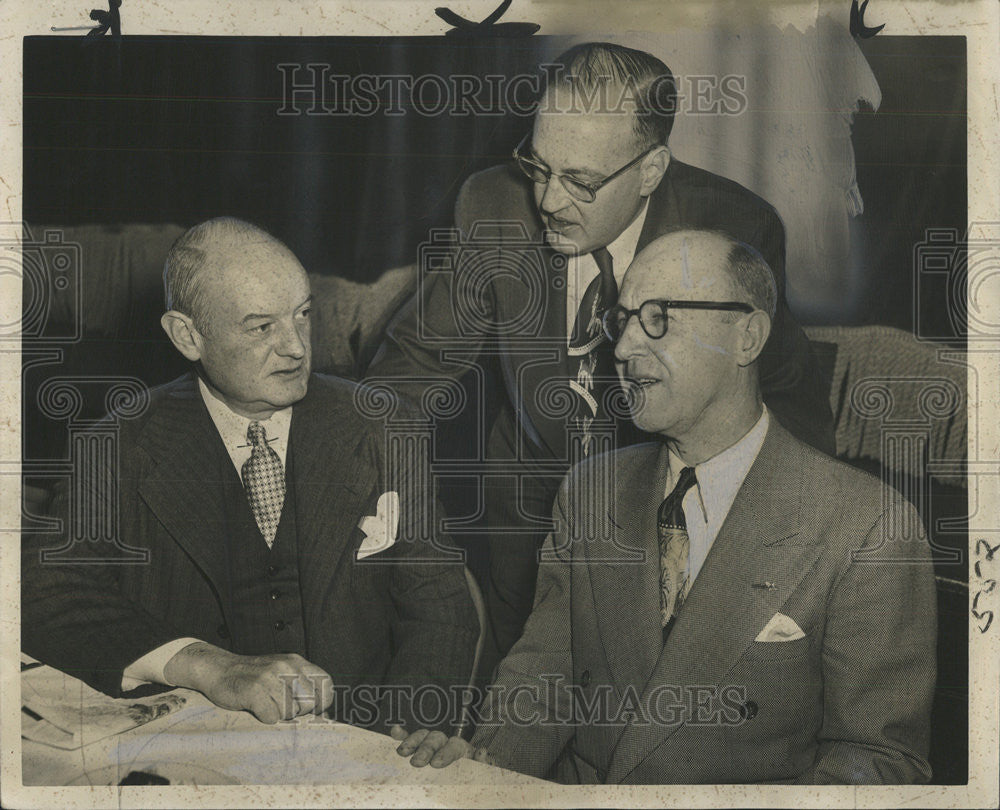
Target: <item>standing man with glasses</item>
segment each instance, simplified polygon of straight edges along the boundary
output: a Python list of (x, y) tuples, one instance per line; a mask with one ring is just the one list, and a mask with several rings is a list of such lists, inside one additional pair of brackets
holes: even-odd
[(651, 54), (608, 43), (588, 43), (569, 49), (549, 67), (532, 128), (517, 147), (513, 161), (472, 176), (464, 185), (455, 208), (460, 237), (453, 273), (425, 273), (419, 294), (389, 328), (386, 342), (369, 369), (369, 376), (396, 378), (400, 391), (417, 398), (435, 377), (459, 377), (477, 362), (494, 371), (502, 391), (497, 414), (483, 438), (490, 461), (508, 461), (508, 475), (490, 476), (483, 486), (483, 510), (489, 534), (489, 573), (484, 587), (492, 629), (480, 672), (485, 676), (519, 636), (534, 596), (538, 552), (560, 478), (575, 460), (639, 439), (627, 418), (614, 414), (613, 356), (601, 328), (601, 314), (616, 302), (621, 279), (637, 251), (667, 231), (682, 226), (720, 229), (757, 248), (775, 270), (779, 303), (761, 363), (763, 395), (775, 414), (795, 435), (828, 452), (833, 452), (832, 418), (807, 340), (789, 312), (784, 295), (784, 230), (770, 205), (738, 184), (675, 160), (668, 149), (676, 98), (671, 70)]
[(756, 250), (719, 232), (687, 230), (656, 239), (636, 257), (623, 282), (620, 300), (603, 318), (635, 423), (658, 440), (619, 449), (609, 456), (617, 498), (593, 533), (586, 494), (607, 471), (600, 458), (589, 458), (569, 471), (553, 510), (555, 530), (545, 541), (534, 607), (520, 639), (500, 665), (472, 743), (435, 731), (393, 732), (413, 765), (443, 767), (463, 755), (566, 783), (684, 784), (787, 782), (827, 784), (892, 784), (928, 781), (929, 720), (935, 681), (936, 601), (932, 560), (919, 517), (898, 492), (794, 438), (764, 402), (757, 374), (777, 300), (771, 272)]

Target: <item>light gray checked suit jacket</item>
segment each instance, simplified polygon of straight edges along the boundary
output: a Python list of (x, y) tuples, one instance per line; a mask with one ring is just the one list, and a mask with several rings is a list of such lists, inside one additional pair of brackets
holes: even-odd
[[(486, 747), (500, 766), (534, 775), (585, 783), (908, 783), (928, 780), (929, 721), (935, 678), (936, 606), (932, 564), (918, 516), (897, 492), (797, 441), (774, 420), (666, 642), (662, 642), (658, 604), (657, 508), (663, 497), (667, 468), (667, 450), (659, 444), (637, 445), (586, 461), (568, 474), (553, 509), (557, 528), (542, 550), (556, 560), (541, 563), (533, 611), (521, 638), (500, 665), (473, 744)], [(806, 635), (796, 641), (755, 641), (778, 611), (793, 620)], [(594, 522), (594, 498), (583, 498), (605, 474), (613, 474), (615, 503), (600, 505)], [(615, 562), (612, 558), (639, 552), (643, 562)]]

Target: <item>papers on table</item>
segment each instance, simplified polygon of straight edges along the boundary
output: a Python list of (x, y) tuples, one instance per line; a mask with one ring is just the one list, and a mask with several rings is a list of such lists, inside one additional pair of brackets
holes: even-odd
[(62, 749), (76, 749), (90, 743), (137, 727), (182, 708), (188, 700), (183, 695), (170, 692), (149, 697), (130, 699), (114, 699), (93, 689), (82, 682), (48, 666), (30, 663), (22, 665), (21, 681), (22, 699), (22, 737)]

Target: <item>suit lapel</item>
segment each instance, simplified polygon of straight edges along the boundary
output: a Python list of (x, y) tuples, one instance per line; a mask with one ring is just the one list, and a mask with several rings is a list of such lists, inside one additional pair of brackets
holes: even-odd
[[(222, 538), (228, 530), (224, 475), (232, 471), (228, 453), (201, 398), (194, 374), (178, 383), (150, 418), (139, 441), (157, 464), (139, 485), (139, 494), (173, 538), (185, 550), (228, 602), (230, 565)], [(294, 406), (289, 439), (289, 454), (297, 505), (296, 525), (301, 547), (313, 564), (301, 573), (321, 572), (325, 581), (333, 581), (330, 564), (341, 561), (343, 548), (353, 539), (358, 517), (365, 505), (358, 504), (370, 494), (378, 469), (370, 464), (358, 463), (352, 451), (361, 436), (355, 428), (340, 428), (335, 414), (329, 412), (330, 400), (313, 391), (321, 383), (314, 377), (306, 397)]]
[(321, 574), (324, 582), (333, 582), (336, 569), (346, 558), (343, 552), (355, 537), (358, 520), (367, 503), (360, 503), (369, 497), (377, 476), (377, 467), (358, 457), (355, 449), (364, 436), (354, 419), (341, 420), (331, 409), (345, 405), (337, 399), (323, 396), (317, 389), (324, 383), (314, 376), (307, 396), (293, 408), (289, 443), (293, 469), (297, 511), (296, 519), (299, 547), (310, 564), (301, 574), (305, 579), (315, 572)]
[[(718, 685), (770, 619), (780, 609), (818, 559), (823, 547), (799, 538), (802, 451), (772, 417), (766, 441), (745, 480), (701, 570), (645, 687), (644, 700), (657, 685)], [(625, 728), (612, 757), (607, 780), (618, 783), (681, 727), (652, 724), (647, 726), (631, 725)]]
[(191, 374), (177, 383), (151, 416), (138, 442), (156, 463), (154, 468), (138, 485), (139, 494), (168, 532), (202, 570), (210, 581), (218, 588), (228, 581), (224, 542), (220, 542), (220, 533), (228, 531), (226, 520), (224, 464), (229, 462), (228, 454), (199, 393), (195, 376)]
[[(665, 445), (649, 444), (642, 446), (642, 456), (628, 455), (628, 466), (619, 465), (616, 473), (619, 478), (615, 483), (616, 500), (608, 516), (609, 525), (607, 536), (616, 538), (619, 548), (591, 543), (587, 548), (588, 567), (601, 641), (610, 671), (619, 690), (630, 684), (640, 687), (647, 682), (654, 668), (662, 638), (659, 607), (659, 555), (656, 528), (656, 513), (663, 498), (668, 466), (668, 452)], [(600, 562), (612, 555), (622, 557), (628, 554), (639, 559), (621, 562)], [(645, 473), (652, 466), (656, 473), (651, 476)]]

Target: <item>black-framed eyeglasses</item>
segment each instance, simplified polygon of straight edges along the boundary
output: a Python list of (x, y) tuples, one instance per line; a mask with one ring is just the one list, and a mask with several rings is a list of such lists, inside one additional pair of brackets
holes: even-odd
[(652, 146), (620, 168), (599, 181), (593, 182), (581, 180), (568, 175), (555, 172), (549, 167), (527, 156), (522, 152), (530, 137), (529, 131), (514, 150), (513, 157), (520, 170), (532, 181), (539, 184), (547, 184), (553, 177), (557, 177), (565, 190), (576, 199), (582, 202), (589, 203), (594, 201), (598, 190), (633, 167), (659, 145)]
[(621, 305), (616, 305), (606, 310), (602, 318), (603, 328), (609, 339), (614, 343), (620, 339), (625, 330), (630, 319), (638, 315), (640, 324), (646, 335), (652, 339), (662, 338), (668, 331), (668, 309), (679, 309), (716, 310), (749, 313), (754, 311), (754, 307), (742, 302), (686, 301), (662, 300), (647, 300), (637, 309), (629, 309)]

